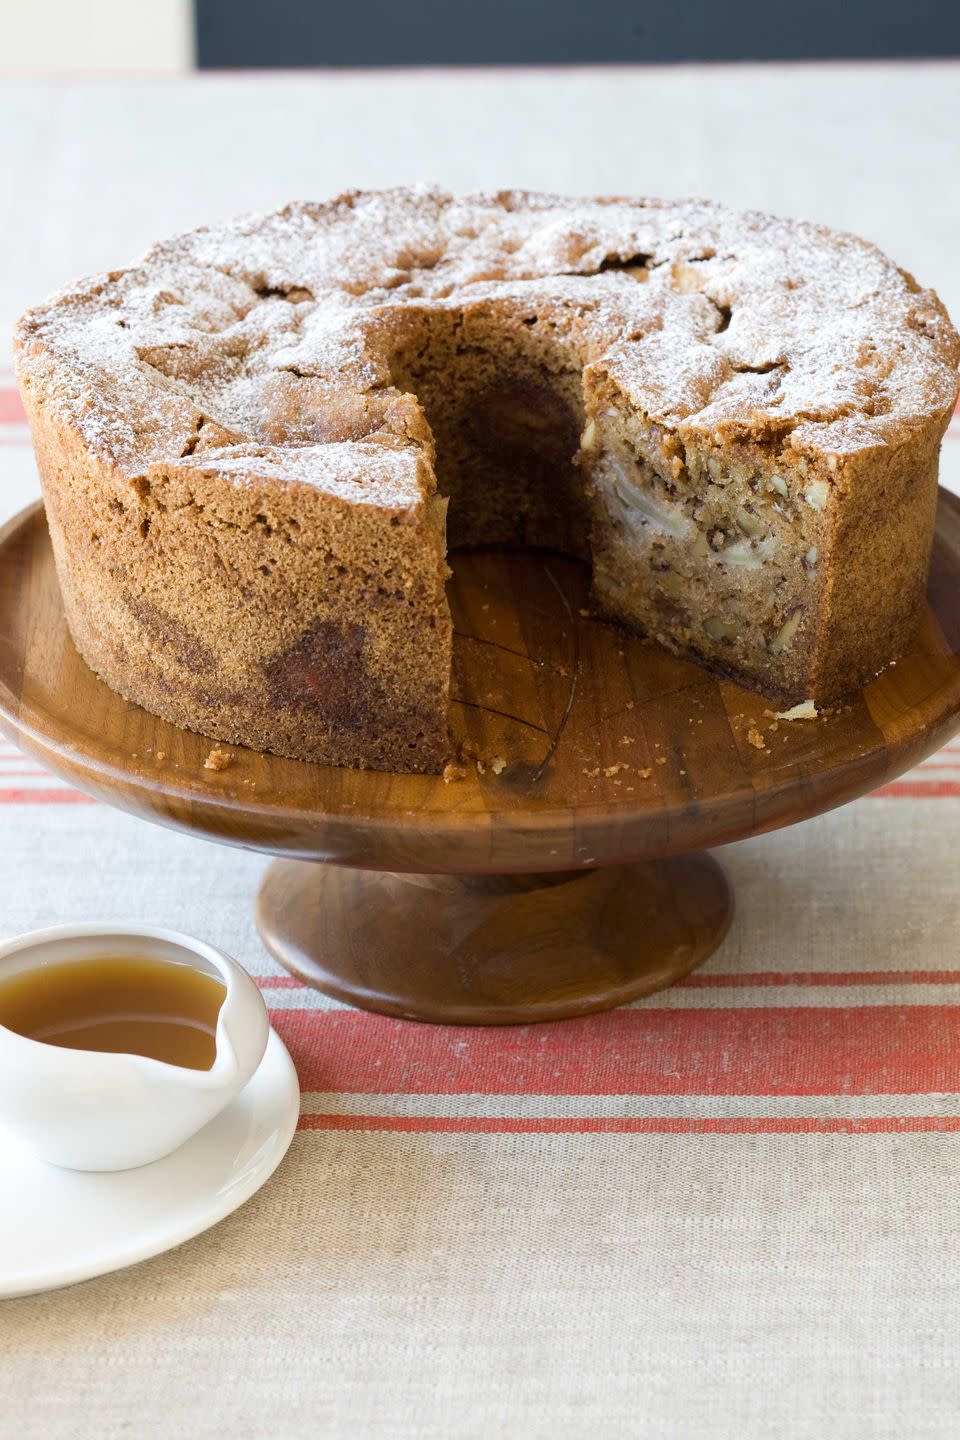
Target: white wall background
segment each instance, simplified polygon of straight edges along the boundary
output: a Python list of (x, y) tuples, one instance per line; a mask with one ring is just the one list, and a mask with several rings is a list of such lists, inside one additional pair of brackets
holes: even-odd
[(0, 0), (0, 75), (91, 74), (121, 70), (166, 73), (184, 71), (193, 65), (192, 0)]

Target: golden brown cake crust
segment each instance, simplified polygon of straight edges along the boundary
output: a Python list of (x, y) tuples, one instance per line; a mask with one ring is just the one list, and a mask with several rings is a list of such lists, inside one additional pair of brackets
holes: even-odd
[[(505, 431), (533, 437), (544, 474), (553, 462), (545, 435), (587, 428), (579, 463), (586, 494), (603, 497), (609, 476), (595, 456), (590, 420), (606, 416), (645, 478), (667, 486), (686, 526), (714, 524), (718, 456), (756, 497), (763, 524), (779, 536), (775, 486), (788, 484), (802, 522), (809, 587), (798, 602), (787, 570), (770, 583), (767, 630), (747, 644), (732, 623), (708, 613), (737, 552), (731, 542), (680, 620), (668, 620), (665, 595), (631, 595), (622, 520), (593, 517), (598, 592), (606, 608), (678, 647), (780, 695), (828, 697), (899, 653), (917, 613), (930, 541), (939, 442), (956, 397), (960, 343), (940, 302), (871, 245), (845, 234), (699, 201), (585, 200), (515, 192), (459, 197), (425, 189), (351, 194), (187, 234), (155, 247), (139, 265), (69, 287), (20, 319), (16, 337), (18, 378), (33, 428), (69, 622), (81, 653), (113, 687), (159, 713), (216, 737), (334, 763), (441, 769), (451, 638), (444, 582), (443, 502), (436, 496), (434, 437), (454, 428), (443, 401), (416, 400), (429, 347), (484, 376), (485, 394), (508, 395)], [(523, 524), (507, 516), (496, 481), (513, 462), (507, 452), (490, 460), (490, 510), (462, 522), (460, 538), (520, 538), (587, 551), (572, 470), (563, 502), (523, 495)], [(669, 533), (655, 542), (660, 574), (675, 567)]]

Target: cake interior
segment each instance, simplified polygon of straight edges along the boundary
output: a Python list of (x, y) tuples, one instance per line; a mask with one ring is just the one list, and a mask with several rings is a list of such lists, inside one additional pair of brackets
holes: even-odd
[(398, 390), (417, 396), (433, 438), (438, 489), (448, 498), (448, 548), (485, 544), (526, 545), (560, 550), (591, 562), (597, 607), (674, 651), (695, 655), (719, 671), (736, 671), (772, 695), (797, 699), (816, 636), (817, 572), (826, 548), (827, 480), (780, 445), (775, 434), (761, 443), (686, 446), (644, 416), (609, 373), (595, 366), (552, 324), (533, 315), (518, 319), (467, 311), (427, 311), (392, 355), (391, 377)]
[(439, 491), (448, 498), (448, 544), (451, 549), (472, 545), (495, 544), (552, 548), (588, 559), (589, 508), (575, 461), (584, 424), (582, 370), (568, 348), (518, 327), (507, 327), (455, 311), (432, 312), (391, 356), (391, 376), (398, 389), (414, 394), (423, 407), (436, 449), (435, 468)]

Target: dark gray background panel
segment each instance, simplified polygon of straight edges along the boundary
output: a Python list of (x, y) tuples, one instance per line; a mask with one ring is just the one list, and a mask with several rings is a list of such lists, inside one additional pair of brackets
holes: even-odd
[(195, 0), (199, 68), (339, 66), (613, 63), (960, 56), (960, 3), (956, 0), (732, 0), (663, 0), (658, 4), (631, 3), (626, 0), (400, 0)]

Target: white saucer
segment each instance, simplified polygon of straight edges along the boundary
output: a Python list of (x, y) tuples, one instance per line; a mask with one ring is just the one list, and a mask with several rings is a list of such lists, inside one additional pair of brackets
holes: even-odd
[(101, 1173), (70, 1171), (46, 1164), (0, 1130), (0, 1297), (12, 1297), (54, 1289), (110, 1272), (162, 1253), (205, 1231), (243, 1204), (266, 1182), (285, 1154), (295, 1133), (299, 1112), (299, 1086), (294, 1066), (282, 1041), (272, 1030), (264, 1057), (256, 1073), (232, 1104), (181, 1148), (165, 1158), (135, 1170)]

